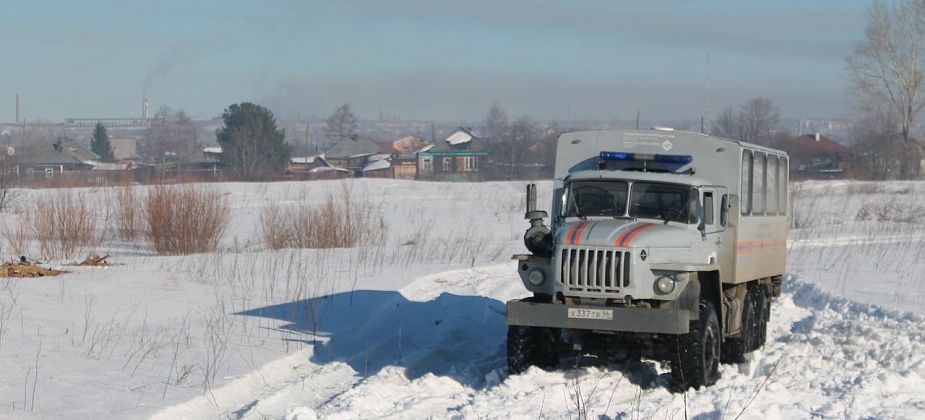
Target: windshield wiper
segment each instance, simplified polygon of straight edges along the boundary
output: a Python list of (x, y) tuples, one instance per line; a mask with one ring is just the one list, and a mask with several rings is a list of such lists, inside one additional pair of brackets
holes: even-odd
[(680, 215), (680, 214), (683, 210), (683, 208), (678, 208), (673, 210), (669, 210), (669, 212), (666, 212), (664, 217), (663, 218), (663, 224), (666, 224), (673, 219)]

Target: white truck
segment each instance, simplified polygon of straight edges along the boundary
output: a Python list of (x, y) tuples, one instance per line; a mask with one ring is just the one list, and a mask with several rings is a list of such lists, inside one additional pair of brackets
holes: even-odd
[(556, 367), (563, 353), (575, 351), (608, 360), (642, 357), (668, 362), (679, 389), (712, 385), (719, 379), (719, 362), (741, 362), (747, 353), (765, 344), (772, 298), (779, 296), (786, 263), (788, 196), (788, 156), (781, 151), (743, 142), (668, 129), (583, 131), (563, 134), (558, 139), (551, 215), (536, 209), (536, 185), (527, 186), (527, 217), (531, 224), (524, 237), (530, 255), (516, 255), (520, 277), (533, 297), (507, 302), (507, 359), (510, 372), (519, 373), (533, 365), (543, 368)]

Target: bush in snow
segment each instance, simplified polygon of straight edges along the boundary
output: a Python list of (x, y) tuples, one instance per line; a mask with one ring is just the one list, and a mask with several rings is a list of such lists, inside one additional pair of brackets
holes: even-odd
[(220, 193), (201, 186), (187, 184), (179, 186), (158, 185), (150, 189), (145, 199), (144, 217), (147, 227), (146, 238), (158, 254), (179, 255), (215, 251), (228, 226), (230, 217), (230, 208), (226, 198)]

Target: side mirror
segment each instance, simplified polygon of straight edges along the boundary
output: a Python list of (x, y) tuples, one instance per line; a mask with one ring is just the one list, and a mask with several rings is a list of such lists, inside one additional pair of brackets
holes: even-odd
[(722, 207), (723, 217), (726, 221), (726, 226), (732, 228), (736, 228), (738, 224), (740, 212), (739, 209), (739, 196), (730, 194), (727, 200), (727, 205)]
[(699, 199), (696, 206), (697, 213), (699, 221), (698, 226), (698, 230), (700, 231), (702, 239), (704, 240), (706, 239), (705, 220), (705, 211), (704, 207)]

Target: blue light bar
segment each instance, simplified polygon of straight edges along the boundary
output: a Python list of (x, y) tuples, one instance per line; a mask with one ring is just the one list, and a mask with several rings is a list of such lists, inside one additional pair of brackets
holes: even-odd
[(670, 155), (656, 154), (654, 160), (658, 162), (672, 163), (681, 164), (687, 164), (692, 162), (692, 156), (688, 155)]
[(614, 152), (610, 152), (604, 151), (600, 153), (600, 158), (606, 160), (634, 160), (632, 153)]
[(602, 151), (600, 154), (600, 158), (604, 160), (640, 161), (651, 161), (665, 163), (682, 164), (688, 164), (692, 162), (693, 158), (689, 155), (677, 155), (655, 154), (632, 153), (620, 152)]

